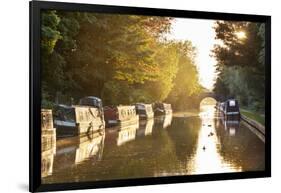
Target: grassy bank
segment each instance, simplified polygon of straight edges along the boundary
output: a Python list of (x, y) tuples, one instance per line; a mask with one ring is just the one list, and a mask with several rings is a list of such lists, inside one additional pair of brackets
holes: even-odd
[(265, 124), (265, 120), (264, 116), (263, 116), (259, 113), (244, 109), (240, 109), (241, 113), (245, 116), (258, 122), (263, 125)]

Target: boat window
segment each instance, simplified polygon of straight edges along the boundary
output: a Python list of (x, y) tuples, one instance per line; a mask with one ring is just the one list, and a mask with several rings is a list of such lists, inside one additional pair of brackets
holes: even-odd
[(229, 101), (229, 106), (231, 106), (232, 107), (236, 105), (234, 100), (230, 100), (232, 101)]

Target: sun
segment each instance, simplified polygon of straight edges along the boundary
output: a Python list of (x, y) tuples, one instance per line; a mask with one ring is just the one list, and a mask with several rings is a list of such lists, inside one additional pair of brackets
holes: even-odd
[(242, 40), (246, 38), (246, 33), (243, 31), (239, 31), (234, 34), (236, 35), (238, 39)]

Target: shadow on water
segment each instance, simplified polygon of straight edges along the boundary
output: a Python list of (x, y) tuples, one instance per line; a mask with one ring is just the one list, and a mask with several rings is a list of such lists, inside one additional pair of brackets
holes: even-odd
[(52, 152), (45, 153), (47, 163), (42, 165), (42, 171), (46, 171), (46, 175), (42, 176), (43, 183), (75, 182), (133, 178), (179, 175), (187, 175), (205, 173), (218, 173), (238, 171), (260, 170), (264, 169), (264, 144), (248, 129), (239, 123), (229, 122), (225, 122), (214, 110), (214, 106), (201, 110), (200, 116), (184, 117), (160, 116), (147, 121), (140, 121), (138, 124), (121, 127), (116, 127), (109, 129), (104, 133), (96, 135), (91, 138), (84, 137), (75, 137), (56, 141), (56, 146)]
[(248, 128), (242, 122), (238, 121), (230, 121), (220, 120), (217, 129), (218, 139), (223, 146), (219, 149), (220, 153), (224, 158), (225, 160), (229, 161), (236, 163), (240, 165), (243, 171), (264, 170), (265, 165), (265, 147), (263, 142)]

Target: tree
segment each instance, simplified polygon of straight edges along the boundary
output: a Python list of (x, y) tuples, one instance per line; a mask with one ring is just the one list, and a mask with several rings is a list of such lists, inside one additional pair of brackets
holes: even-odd
[(246, 22), (217, 21), (215, 27), (216, 35), (216, 39), (220, 40), (222, 43), (215, 46), (213, 50), (214, 55), (218, 62), (217, 67), (218, 76), (214, 90), (218, 95), (225, 95), (226, 98), (231, 97), (235, 97), (239, 99), (240, 103), (250, 108), (253, 108), (257, 110), (264, 110), (264, 82), (265, 78), (264, 67), (265, 66), (264, 59), (264, 25), (260, 23)]
[(179, 109), (194, 108), (197, 102), (197, 95), (202, 92), (202, 87), (199, 82), (198, 73), (195, 62), (196, 52), (195, 48), (189, 40), (184, 42), (179, 42), (176, 44), (177, 48), (179, 54), (178, 69), (177, 73), (173, 82), (175, 86), (173, 88), (170, 93), (167, 101), (173, 104), (174, 109)]
[[(43, 68), (43, 88), (44, 98), (49, 102), (54, 103), (56, 98), (60, 98), (59, 102), (66, 103), (68, 99), (73, 98), (77, 100), (84, 96), (90, 95), (102, 98), (105, 105), (129, 104), (137, 102), (151, 103), (157, 101), (165, 101), (169, 100), (172, 104), (180, 104), (180, 101), (199, 92), (198, 73), (194, 63), (195, 50), (190, 41), (182, 42), (171, 40), (165, 40), (165, 34), (169, 33), (173, 19), (168, 17), (154, 17), (146, 16), (99, 14), (95, 13), (55, 11), (43, 11), (42, 40), (41, 48), (43, 54), (42, 58)], [(180, 100), (176, 99), (179, 95), (182, 99)], [(175, 93), (176, 97), (170, 97)]]

